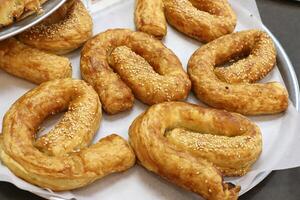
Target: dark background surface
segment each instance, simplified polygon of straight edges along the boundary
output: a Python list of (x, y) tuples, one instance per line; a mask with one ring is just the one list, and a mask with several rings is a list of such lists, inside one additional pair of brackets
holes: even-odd
[[(258, 7), (263, 21), (265, 24), (273, 33), (281, 43), (289, 56), (293, 64), (299, 80), (300, 78), (300, 25), (300, 2), (288, 0), (257, 0)], [(240, 199), (245, 200), (251, 199), (256, 200), (300, 200), (300, 168), (293, 169), (273, 172), (262, 182), (249, 192), (241, 197)], [(11, 199), (20, 200), (39, 200), (43, 199), (29, 193), (18, 189), (14, 186), (8, 183), (4, 183), (0, 182), (0, 200), (7, 200)]]

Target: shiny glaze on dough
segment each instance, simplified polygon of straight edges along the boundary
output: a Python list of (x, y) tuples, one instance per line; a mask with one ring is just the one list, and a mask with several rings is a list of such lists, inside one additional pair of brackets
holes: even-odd
[[(133, 166), (135, 162), (135, 156), (132, 150), (126, 141), (122, 138), (114, 134), (104, 138), (95, 144), (89, 146), (99, 126), (102, 114), (101, 111), (101, 104), (98, 96), (91, 86), (89, 86), (82, 80), (62, 79), (44, 83), (27, 93), (14, 103), (4, 117), (3, 123), (2, 134), (0, 138), (0, 157), (3, 163), (17, 176), (33, 184), (56, 191), (70, 190), (82, 187), (112, 173), (124, 171)], [(49, 116), (62, 111), (67, 111), (60, 122), (46, 135), (36, 140), (38, 130), (41, 123)]]
[(251, 166), (258, 158), (262, 150), (262, 140), (259, 128), (249, 120), (241, 115), (219, 110), (205, 108), (187, 103), (179, 102), (165, 102), (167, 103), (156, 104), (140, 115), (132, 124), (129, 130), (130, 142), (135, 152), (140, 164), (149, 170), (178, 185), (194, 192), (210, 200), (216, 200), (237, 199), (240, 187), (223, 182), (222, 175), (239, 176), (243, 175), (248, 172)]

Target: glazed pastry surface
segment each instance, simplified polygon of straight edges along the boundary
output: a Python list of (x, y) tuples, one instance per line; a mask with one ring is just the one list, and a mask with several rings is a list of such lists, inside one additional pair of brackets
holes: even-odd
[(208, 42), (222, 36), (233, 32), (237, 22), (236, 16), (233, 10), (227, 0), (136, 0), (135, 19), (137, 30), (150, 34), (156, 37), (161, 38), (167, 34), (166, 19), (174, 28), (190, 37), (203, 42)]
[(68, 58), (52, 54), (30, 47), (26, 45), (14, 38), (10, 38), (0, 42), (0, 69), (1, 69), (11, 74), (37, 84), (48, 81), (56, 79), (60, 79), (67, 78), (71, 77), (72, 73), (71, 63)]
[[(0, 157), (3, 163), (17, 176), (35, 185), (57, 191), (71, 190), (85, 186), (103, 177), (112, 173), (124, 171), (133, 166), (135, 162), (135, 156), (132, 150), (126, 141), (122, 138), (114, 134), (104, 138), (95, 144), (89, 146), (99, 126), (102, 114), (101, 111), (101, 104), (98, 96), (91, 86), (89, 86), (82, 80), (62, 79), (47, 82), (30, 91), (23, 96), (15, 103), (11, 107), (4, 117), (2, 132), (0, 143)], [(49, 116), (62, 111), (66, 111), (63, 117), (57, 125), (46, 135), (36, 140), (39, 127), (44, 120)]]
[(81, 54), (81, 72), (83, 79), (92, 85), (98, 93), (104, 109), (108, 114), (114, 114), (129, 109), (133, 106), (134, 96), (146, 104), (151, 105), (165, 101), (182, 100), (188, 96), (191, 85), (190, 81), (179, 60), (174, 53), (159, 41), (145, 33), (132, 31), (128, 29), (112, 29), (99, 34), (85, 44)]
[(164, 9), (163, 0), (136, 0), (135, 19), (135, 23), (138, 31), (144, 32), (154, 36), (161, 39), (162, 38), (167, 34), (167, 26), (166, 19), (164, 13)]
[(149, 170), (178, 185), (194, 192), (209, 200), (214, 200), (237, 199), (240, 188), (229, 183), (224, 183), (221, 175), (240, 176), (246, 174), (249, 170), (251, 166), (259, 157), (262, 150), (262, 142), (261, 133), (258, 127), (249, 120), (241, 115), (224, 111), (205, 108), (187, 103), (179, 102), (165, 102), (151, 107), (137, 118), (132, 124), (129, 130), (130, 142), (135, 152), (140, 164)]
[(24, 43), (30, 46), (53, 53), (58, 54), (65, 54), (74, 50), (78, 48), (92, 36), (93, 24), (92, 19), (89, 13), (83, 4), (80, 0), (68, 0), (66, 3), (50, 16), (37, 25), (33, 27), (18, 35), (18, 39)]
[[(274, 47), (270, 39), (263, 32), (256, 30), (250, 30), (248, 31), (243, 31), (224, 36), (213, 41), (199, 48), (191, 57), (188, 64), (188, 73), (193, 85), (193, 90), (197, 98), (211, 106), (217, 108), (240, 113), (246, 115), (250, 115), (273, 114), (282, 112), (286, 110), (288, 106), (288, 93), (284, 86), (277, 82), (261, 83), (250, 83), (259, 79), (267, 74), (274, 65), (275, 54)], [(223, 64), (240, 55), (244, 55), (247, 50), (251, 49), (249, 56), (225, 68), (217, 69), (217, 73), (215, 73), (215, 67)], [(264, 50), (259, 47), (263, 43)], [(259, 39), (257, 41), (257, 35)]]
[(21, 20), (22, 19), (34, 13), (37, 13), (41, 11), (41, 5), (48, 0), (1, 0), (0, 3), (0, 28), (11, 24), (15, 21)]

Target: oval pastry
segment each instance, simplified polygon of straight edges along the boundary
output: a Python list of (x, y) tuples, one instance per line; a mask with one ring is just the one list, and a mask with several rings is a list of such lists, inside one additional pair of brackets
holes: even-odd
[(93, 23), (91, 17), (81, 1), (79, 0), (69, 0), (53, 14), (47, 18), (37, 25), (22, 33), (18, 35), (18, 39), (24, 43), (33, 47), (57, 54), (64, 54), (74, 50), (81, 46), (85, 42), (92, 36)]
[[(135, 156), (132, 150), (124, 139), (116, 135), (111, 135), (102, 139), (97, 143), (87, 147), (90, 143), (99, 125), (101, 117), (101, 105), (97, 93), (83, 81), (68, 79), (62, 79), (48, 82), (43, 84), (27, 93), (16, 102), (9, 110), (4, 117), (2, 134), (0, 141), (0, 157), (4, 164), (17, 176), (33, 184), (56, 191), (70, 190), (84, 186), (111, 173), (124, 171), (134, 165), (135, 161)], [(35, 141), (36, 134), (41, 123), (50, 115), (67, 109), (67, 111), (59, 123), (46, 135)]]
[(229, 183), (224, 183), (221, 174), (226, 175), (240, 176), (248, 172), (251, 166), (258, 158), (262, 149), (262, 140), (259, 128), (253, 123), (241, 115), (224, 111), (209, 109), (186, 103), (180, 102), (168, 102), (155, 105), (151, 107), (134, 121), (129, 130), (130, 142), (135, 152), (140, 164), (149, 170), (184, 188), (192, 191), (202, 196), (206, 199), (216, 200), (237, 199), (240, 188)]
[(28, 46), (22, 43), (14, 38), (10, 38), (0, 42), (0, 68), (9, 73), (16, 76), (37, 84), (51, 80), (71, 77), (72, 73), (71, 63), (68, 58), (63, 57), (48, 53)]
[(113, 29), (100, 34), (96, 36), (85, 44), (81, 54), (81, 72), (83, 79), (92, 85), (98, 93), (104, 109), (107, 113), (114, 114), (129, 109), (133, 106), (134, 97), (133, 94), (144, 103), (150, 105), (166, 101), (179, 100), (185, 99), (189, 93), (191, 85), (190, 81), (179, 60), (174, 53), (163, 45), (160, 41), (153, 38), (147, 34), (139, 32), (134, 32), (127, 29)]
[[(252, 82), (259, 79), (265, 75), (271, 70), (274, 64), (275, 55), (274, 47), (271, 40), (265, 34), (258, 30), (252, 30), (248, 31), (244, 31), (224, 36), (209, 43), (198, 49), (189, 60), (188, 67), (188, 72), (193, 85), (193, 90), (198, 98), (202, 101), (213, 107), (241, 113), (247, 115), (271, 114), (281, 112), (286, 110), (288, 106), (288, 94), (286, 90), (280, 83), (272, 82), (264, 84), (260, 83), (249, 84)], [(216, 66), (221, 65), (232, 59), (245, 54), (250, 53), (249, 56), (241, 60), (226, 68), (221, 68), (217, 74), (224, 77), (219, 79), (214, 71)], [(235, 75), (234, 71), (238, 72)]]
[(230, 55), (231, 65), (224, 67), (215, 67), (214, 71), (218, 78), (223, 81), (229, 83), (239, 83), (243, 82), (252, 83), (260, 80), (266, 76), (274, 67), (276, 63), (276, 51), (275, 46), (271, 38), (265, 32), (257, 30), (250, 30), (239, 34), (232, 35), (234, 41), (236, 37), (240, 37), (232, 47), (230, 51), (236, 51), (236, 54)]
[(166, 27), (165, 16), (170, 25), (174, 26), (179, 31), (189, 36), (202, 42), (209, 42), (223, 35), (228, 34), (233, 32), (236, 25), (236, 16), (227, 0), (152, 0), (154, 1), (146, 0), (137, 0), (137, 4), (135, 14), (135, 19), (136, 26), (139, 31), (143, 31), (147, 33), (160, 38), (166, 35), (167, 29)]

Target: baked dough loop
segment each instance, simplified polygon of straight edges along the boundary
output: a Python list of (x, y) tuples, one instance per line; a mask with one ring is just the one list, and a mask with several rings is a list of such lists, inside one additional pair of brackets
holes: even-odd
[(33, 47), (57, 54), (64, 54), (72, 51), (78, 48), (92, 36), (93, 23), (91, 17), (81, 1), (79, 0), (69, 0), (53, 14), (47, 18), (37, 25), (22, 33), (18, 35), (18, 39), (24, 43)]
[[(222, 37), (205, 45), (197, 50), (190, 59), (188, 65), (188, 73), (193, 85), (193, 90), (198, 98), (202, 101), (213, 107), (236, 112), (247, 115), (274, 114), (279, 113), (286, 110), (288, 106), (288, 94), (285, 88), (280, 83), (272, 82), (264, 84), (260, 83), (251, 83), (265, 76), (271, 70), (274, 65), (276, 56), (274, 46), (271, 39), (264, 32), (257, 30), (250, 30), (231, 34)], [(239, 56), (249, 54), (247, 57), (234, 63), (226, 68), (215, 69), (216, 66), (221, 65)]]
[(223, 35), (228, 34), (233, 32), (237, 21), (235, 14), (227, 0), (137, 0), (137, 4), (135, 12), (135, 22), (137, 29), (160, 38), (164, 37), (167, 33), (166, 20), (179, 31), (193, 38), (202, 42), (209, 42)]
[[(101, 118), (101, 104), (98, 96), (91, 86), (89, 86), (82, 80), (62, 79), (44, 83), (27, 93), (16, 102), (9, 110), (4, 117), (2, 134), (0, 141), (0, 157), (4, 164), (17, 176), (33, 184), (56, 191), (70, 190), (82, 187), (109, 174), (126, 170), (135, 164), (135, 156), (127, 141), (116, 135), (111, 135), (88, 147), (99, 125)], [(35, 141), (36, 134), (41, 123), (45, 119), (50, 115), (67, 109), (67, 111), (59, 123), (46, 135), (40, 138)]]
[(209, 109), (183, 102), (165, 102), (151, 107), (134, 121), (129, 130), (130, 143), (135, 152), (140, 164), (149, 170), (180, 186), (192, 191), (210, 200), (216, 200), (237, 199), (240, 188), (229, 183), (224, 183), (222, 175), (226, 176), (230, 175), (236, 176), (243, 175), (248, 172), (251, 166), (258, 158), (262, 149), (262, 140), (260, 130), (256, 125), (246, 118), (239, 114), (213, 109)]
[(47, 0), (1, 0), (0, 3), (0, 28), (11, 24), (15, 21), (17, 20), (17, 21), (22, 19), (34, 13), (40, 12), (41, 8), (41, 5)]
[(9, 73), (16, 76), (37, 84), (51, 80), (71, 77), (72, 73), (71, 64), (68, 58), (63, 57), (48, 53), (28, 46), (22, 43), (14, 38), (10, 38), (0, 42), (0, 68)]
[(180, 100), (184, 99), (188, 96), (191, 86), (190, 81), (179, 60), (174, 53), (163, 45), (160, 41), (153, 38), (147, 34), (140, 32), (136, 32), (126, 29), (111, 29), (96, 36), (85, 44), (81, 54), (81, 73), (84, 80), (91, 84), (98, 93), (105, 111), (110, 114), (114, 114), (131, 108), (133, 106), (134, 96), (135, 96), (144, 103), (150, 105), (166, 101)]

